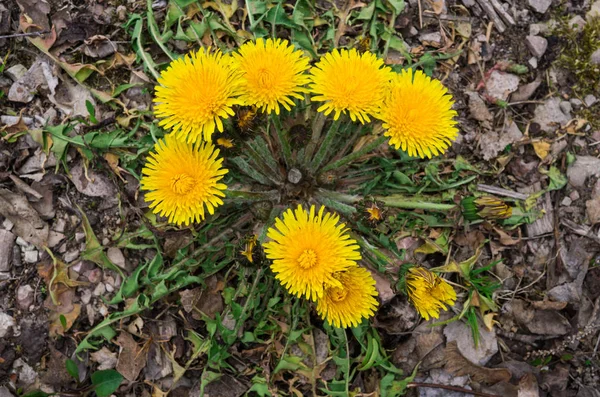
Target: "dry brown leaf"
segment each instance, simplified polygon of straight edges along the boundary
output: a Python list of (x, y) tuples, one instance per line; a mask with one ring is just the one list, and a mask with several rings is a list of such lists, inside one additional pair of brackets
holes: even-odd
[(518, 389), (518, 397), (539, 397), (539, 389), (538, 385), (537, 380), (534, 374), (528, 373), (521, 378), (519, 382)]
[(532, 306), (536, 309), (543, 310), (554, 310), (559, 311), (563, 309), (567, 306), (568, 302), (556, 302), (547, 300), (543, 300), (541, 301), (537, 301), (531, 302)]
[(130, 381), (135, 381), (141, 371), (146, 365), (148, 356), (146, 351), (138, 345), (130, 334), (126, 332), (121, 332), (121, 333), (115, 342), (121, 347), (116, 367), (117, 371)]
[(453, 341), (448, 343), (445, 350), (446, 364), (446, 370), (451, 373), (457, 376), (468, 376), (474, 381), (482, 383), (493, 384), (504, 381), (507, 382), (511, 379), (512, 374), (508, 369), (502, 368), (493, 369), (480, 366), (473, 363), (464, 357), (460, 352), (455, 341)]
[(431, 5), (433, 10), (436, 15), (440, 15), (443, 13), (445, 4), (445, 0), (430, 0)]
[[(72, 326), (75, 321), (79, 316), (81, 312), (81, 304), (73, 304), (73, 308), (70, 312), (66, 313), (52, 312), (49, 316), (50, 325), (49, 326), (49, 335), (52, 337), (56, 337), (59, 335), (63, 336), (65, 331), (69, 330)], [(65, 326), (63, 326), (61, 319), (62, 315), (65, 321)]]
[(47, 245), (49, 234), (49, 225), (41, 219), (39, 215), (24, 196), (20, 194), (16, 194), (6, 189), (0, 189), (0, 214), (11, 221), (15, 225), (13, 231), (15, 233), (26, 241), (40, 248)]
[(515, 245), (521, 242), (520, 229), (519, 232), (519, 237), (516, 239), (514, 239), (504, 231), (502, 229), (496, 228), (494, 226), (494, 231), (500, 236), (499, 240), (502, 245), (509, 246)]

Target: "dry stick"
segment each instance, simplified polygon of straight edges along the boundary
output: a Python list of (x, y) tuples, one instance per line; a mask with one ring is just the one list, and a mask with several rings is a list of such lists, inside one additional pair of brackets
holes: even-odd
[(498, 196), (502, 196), (520, 200), (526, 200), (529, 195), (494, 186), (482, 184), (478, 184), (477, 187), (478, 190), (484, 192), (497, 195)]
[(23, 33), (22, 33), (6, 35), (0, 35), (0, 39), (12, 38), (23, 37), (35, 37), (42, 36), (46, 34), (50, 33), (50, 31), (43, 31), (39, 32)]
[(493, 6), (496, 11), (505, 22), (510, 25), (515, 25), (515, 22), (511, 15), (505, 10), (498, 0), (490, 0)]
[(411, 382), (407, 384), (407, 388), (417, 388), (422, 387), (443, 389), (448, 390), (465, 393), (467, 394), (471, 394), (475, 396), (486, 397), (501, 397), (496, 395), (469, 390), (461, 387), (448, 385), (437, 384), (429, 383)]
[(488, 16), (493, 22), (500, 33), (503, 33), (506, 29), (506, 25), (498, 15), (489, 0), (478, 0), (479, 3), (482, 9), (486, 12)]

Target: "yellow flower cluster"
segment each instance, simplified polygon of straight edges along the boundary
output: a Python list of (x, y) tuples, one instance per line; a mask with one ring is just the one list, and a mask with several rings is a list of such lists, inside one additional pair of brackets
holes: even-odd
[(232, 105), (254, 106), (267, 113), (279, 114), (281, 106), (289, 111), (295, 104), (293, 99), (303, 99), (305, 93), (310, 93), (312, 102), (323, 102), (317, 110), (327, 115), (333, 113), (336, 121), (342, 113), (347, 113), (353, 121), (370, 122), (372, 117), (382, 121), (391, 145), (423, 158), (442, 154), (456, 137), (458, 131), (453, 117), (457, 114), (452, 108), (453, 100), (441, 83), (428, 77), (420, 71), (405, 70), (398, 74), (385, 65), (383, 61), (370, 52), (359, 53), (356, 49), (335, 49), (325, 55), (311, 68), (307, 57), (284, 39), (258, 39), (246, 43), (231, 55), (224, 55), (219, 51), (201, 50), (174, 61), (161, 75), (154, 100), (156, 115), (161, 118), (160, 125), (171, 129), (182, 140), (193, 142), (202, 139), (208, 142), (215, 131), (223, 132), (223, 120), (233, 115)]
[(422, 267), (412, 267), (406, 276), (406, 287), (409, 298), (419, 313), (426, 321), (432, 317), (437, 319), (441, 310), (447, 310), (447, 305), (452, 306), (456, 300), (456, 293), (452, 287), (443, 279), (436, 274)]
[(269, 228), (267, 235), (272, 240), (264, 244), (266, 256), (273, 261), (271, 268), (282, 285), (291, 293), (299, 297), (304, 297), (316, 302), (318, 314), (335, 327), (344, 327), (357, 326), (362, 320), (373, 315), (377, 306), (375, 281), (367, 270), (358, 266), (356, 261), (361, 259), (358, 245), (348, 234), (344, 224), (339, 224), (339, 215), (326, 212), (323, 206), (317, 211), (313, 204), (307, 212), (300, 204), (295, 211), (288, 209), (283, 215), (282, 219), (276, 219), (274, 227)]
[[(294, 99), (303, 99), (305, 94), (310, 94), (312, 101), (320, 103), (318, 111), (338, 119), (342, 113), (348, 114), (353, 121), (370, 122), (372, 118), (382, 120), (390, 145), (422, 158), (442, 154), (457, 136), (451, 97), (441, 83), (411, 69), (398, 74), (385, 65), (383, 61), (370, 52), (360, 53), (356, 50), (336, 49), (325, 55), (311, 68), (307, 57), (284, 39), (258, 39), (246, 43), (232, 54), (223, 54), (218, 50), (202, 49), (175, 60), (161, 74), (154, 98), (155, 112), (161, 126), (171, 130), (171, 138), (158, 142), (143, 173), (142, 187), (150, 192), (146, 197), (155, 211), (168, 217), (171, 222), (182, 224), (204, 219), (205, 208), (211, 214), (220, 203), (225, 185), (217, 182), (226, 172), (217, 156), (219, 152), (210, 142), (215, 131), (224, 131), (223, 121), (234, 114), (233, 106), (251, 106), (267, 113), (279, 114), (282, 107), (289, 111), (295, 104)], [(174, 158), (178, 160), (167, 166), (161, 164)], [(189, 170), (185, 168), (193, 164), (199, 168)]]

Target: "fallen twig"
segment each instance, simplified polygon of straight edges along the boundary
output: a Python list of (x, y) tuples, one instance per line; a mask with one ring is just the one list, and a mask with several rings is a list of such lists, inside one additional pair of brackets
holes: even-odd
[(499, 397), (501, 396), (489, 394), (466, 389), (461, 387), (448, 385), (437, 384), (429, 383), (411, 382), (407, 384), (407, 388), (417, 388), (422, 387), (443, 389), (448, 390), (470, 394), (475, 396), (488, 397)]

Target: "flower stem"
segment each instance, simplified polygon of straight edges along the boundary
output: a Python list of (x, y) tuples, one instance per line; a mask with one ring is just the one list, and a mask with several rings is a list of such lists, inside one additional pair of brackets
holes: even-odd
[(444, 212), (452, 210), (458, 207), (454, 204), (435, 203), (422, 201), (415, 197), (409, 199), (401, 195), (392, 195), (390, 196), (379, 196), (375, 197), (375, 200), (382, 201), (386, 206), (390, 207), (406, 209), (420, 209), (438, 211)]
[(226, 200), (237, 202), (244, 202), (267, 201), (280, 201), (280, 193), (276, 190), (268, 191), (264, 192), (252, 191), (246, 191), (226, 190)]
[(334, 121), (330, 126), (327, 133), (320, 146), (316, 154), (312, 160), (309, 167), (310, 171), (314, 173), (318, 168), (329, 153), (329, 149), (331, 148), (331, 143), (333, 139), (336, 135), (339, 129), (341, 123), (341, 119), (339, 119)]
[(338, 168), (348, 164), (359, 158), (365, 154), (371, 151), (383, 143), (384, 143), (387, 138), (384, 136), (380, 136), (371, 142), (360, 149), (336, 161), (325, 166), (320, 172), (324, 172)]
[(318, 112), (315, 117), (312, 127), (312, 135), (310, 140), (306, 147), (305, 152), (305, 156), (306, 164), (310, 164), (310, 160), (312, 157), (317, 144), (320, 139), (321, 135), (326, 119), (326, 118), (323, 114)]
[(278, 116), (274, 115), (271, 119), (273, 123), (279, 143), (281, 147), (283, 156), (285, 163), (288, 168), (292, 166), (292, 156), (290, 144), (287, 135), (283, 130), (281, 123), (281, 121)]

